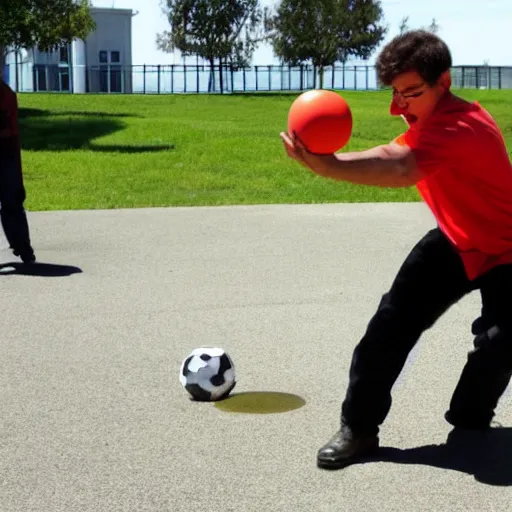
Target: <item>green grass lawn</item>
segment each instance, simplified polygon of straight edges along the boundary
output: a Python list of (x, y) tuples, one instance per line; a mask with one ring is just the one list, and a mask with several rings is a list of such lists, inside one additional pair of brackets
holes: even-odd
[[(286, 128), (287, 112), (297, 94), (262, 94), (213, 96), (205, 95), (128, 96), (19, 94), (20, 120), (27, 199), (26, 206), (30, 210), (85, 209), (159, 206), (294, 203), (416, 201), (419, 197), (415, 189), (386, 189), (358, 186), (319, 178), (286, 157), (278, 134)], [(357, 150), (388, 142), (405, 129), (402, 120), (388, 116), (389, 92), (347, 92), (342, 93), (351, 105), (354, 118), (353, 138), (345, 150)], [(466, 90), (459, 93), (465, 98), (478, 100), (494, 115), (504, 132), (508, 147), (512, 150), (512, 91), (490, 91)]]

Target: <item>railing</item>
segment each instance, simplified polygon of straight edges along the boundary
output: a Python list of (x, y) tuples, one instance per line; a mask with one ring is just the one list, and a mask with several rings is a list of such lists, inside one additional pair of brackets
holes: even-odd
[(512, 66), (508, 67), (474, 66), (457, 66), (452, 69), (452, 80), (454, 87), (466, 88), (489, 89), (512, 89)]
[[(320, 77), (317, 69), (311, 66), (256, 66), (236, 69), (229, 67), (223, 67), (221, 76), (218, 68), (200, 65), (143, 65), (126, 67), (114, 64), (88, 67), (74, 67), (51, 65), (34, 65), (29, 63), (10, 65), (6, 70), (4, 76), (11, 87), (19, 92), (38, 92), (43, 91), (73, 93), (93, 93), (142, 94), (217, 93), (301, 91), (320, 87)], [(452, 68), (453, 87), (496, 89), (512, 89), (512, 67), (468, 66), (457, 66)], [(343, 90), (380, 90), (374, 66), (346, 66), (338, 65), (324, 69), (323, 88)]]

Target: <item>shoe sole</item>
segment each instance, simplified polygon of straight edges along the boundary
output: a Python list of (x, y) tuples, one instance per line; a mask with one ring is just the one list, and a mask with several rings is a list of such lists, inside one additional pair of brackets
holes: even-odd
[(325, 459), (317, 458), (317, 467), (321, 469), (330, 469), (332, 470), (341, 469), (353, 464), (361, 462), (369, 458), (377, 452), (379, 447), (379, 440), (376, 440), (375, 442), (368, 446), (362, 451), (357, 453), (353, 456), (348, 458), (334, 459)]
[(462, 430), (479, 431), (484, 431), (490, 429), (491, 427), (492, 420), (480, 420), (473, 418), (467, 418), (461, 417), (457, 418), (456, 414), (451, 414), (449, 411), (445, 413), (444, 417), (447, 422), (455, 428)]

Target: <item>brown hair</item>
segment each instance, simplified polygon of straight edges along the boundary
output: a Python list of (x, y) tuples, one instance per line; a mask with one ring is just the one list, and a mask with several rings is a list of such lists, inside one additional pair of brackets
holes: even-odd
[(446, 43), (433, 33), (425, 30), (414, 30), (397, 36), (384, 47), (377, 59), (376, 66), (378, 79), (384, 86), (389, 86), (396, 77), (404, 72), (415, 71), (430, 85), (434, 85), (441, 75), (451, 67), (452, 63), (451, 53)]

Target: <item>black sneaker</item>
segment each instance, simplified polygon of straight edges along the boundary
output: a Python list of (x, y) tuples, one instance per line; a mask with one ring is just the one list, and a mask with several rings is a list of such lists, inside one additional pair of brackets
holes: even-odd
[(347, 425), (342, 424), (341, 428), (332, 438), (332, 439), (319, 450), (317, 456), (317, 463), (318, 467), (326, 469), (340, 469), (359, 460), (364, 456), (369, 455), (377, 451), (379, 444), (379, 439), (377, 435), (355, 435)]
[(33, 263), (37, 260), (36, 259), (35, 255), (32, 249), (28, 249), (30, 250), (19, 251), (17, 250), (13, 250), (13, 254), (18, 257), (20, 257), (24, 264), (29, 264)]
[(492, 415), (478, 415), (474, 413), (455, 413), (454, 411), (448, 410), (444, 416), (446, 421), (453, 426), (459, 429), (466, 430), (486, 430), (491, 427)]

